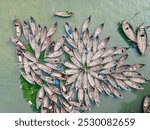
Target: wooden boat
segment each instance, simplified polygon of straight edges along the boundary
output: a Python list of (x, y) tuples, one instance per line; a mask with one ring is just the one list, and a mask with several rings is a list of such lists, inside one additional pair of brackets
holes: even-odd
[(150, 95), (149, 95), (145, 97), (143, 103), (143, 112), (146, 113), (150, 113)]
[(90, 24), (91, 20), (91, 16), (89, 16), (87, 20), (84, 21), (82, 28), (82, 33), (87, 30)]
[(22, 34), (22, 26), (20, 20), (21, 19), (14, 17), (16, 18), (13, 18), (14, 29), (17, 37), (19, 38)]
[(56, 16), (66, 18), (71, 17), (74, 13), (68, 10), (69, 11), (58, 11), (54, 12), (54, 16)]
[(65, 30), (68, 36), (73, 39), (74, 38), (73, 35), (73, 31), (70, 25), (66, 22), (65, 26)]
[(127, 21), (123, 20), (122, 25), (122, 29), (125, 34), (131, 41), (136, 42), (136, 38), (133, 28)]
[(143, 24), (141, 25), (140, 26), (137, 31), (137, 45), (139, 50), (142, 55), (144, 55), (146, 51), (147, 47), (147, 41), (148, 43), (147, 36), (146, 29), (144, 25)]
[(44, 95), (45, 95), (45, 91), (44, 91), (43, 87), (41, 87), (37, 94), (36, 99), (36, 103), (37, 109), (40, 107), (43, 101)]

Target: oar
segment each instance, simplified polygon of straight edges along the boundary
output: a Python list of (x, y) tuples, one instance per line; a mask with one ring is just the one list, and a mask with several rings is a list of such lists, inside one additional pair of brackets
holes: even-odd
[(131, 20), (140, 13), (142, 12), (138, 12), (134, 14), (131, 18)]
[(150, 26), (148, 26), (144, 28), (146, 28), (146, 29), (150, 28)]

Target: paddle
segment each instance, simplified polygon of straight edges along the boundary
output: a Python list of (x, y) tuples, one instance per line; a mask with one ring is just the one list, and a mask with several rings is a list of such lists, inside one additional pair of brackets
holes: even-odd
[(142, 12), (138, 12), (136, 13), (132, 16), (130, 20), (131, 20), (140, 13)]

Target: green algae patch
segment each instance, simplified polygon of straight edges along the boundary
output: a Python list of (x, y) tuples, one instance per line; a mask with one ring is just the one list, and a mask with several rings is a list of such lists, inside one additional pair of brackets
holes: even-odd
[(43, 51), (43, 53), (42, 51), (38, 60), (38, 63), (42, 63), (44, 60), (45, 51)]
[[(140, 85), (145, 89), (141, 90), (138, 91), (133, 89), (131, 91), (136, 94), (136, 98), (130, 102), (124, 102), (120, 105), (122, 106), (120, 110), (117, 112), (122, 113), (143, 113), (143, 101), (145, 97), (145, 96), (149, 95), (150, 91), (150, 82), (146, 83)], [(138, 106), (140, 107), (137, 107)]]
[[(28, 51), (33, 55), (35, 55), (35, 53), (33, 49), (31, 47), (29, 43), (25, 45), (27, 46), (26, 47), (27, 51)], [(43, 53), (42, 51), (38, 60), (38, 63), (42, 63), (44, 61), (44, 57), (45, 51), (43, 51)]]
[(29, 43), (25, 45), (27, 46), (26, 47), (27, 51), (28, 51), (32, 54), (34, 55), (34, 51), (31, 47)]
[(67, 61), (71, 61), (71, 59), (70, 55), (65, 52), (64, 53), (65, 57)]
[(36, 99), (35, 101), (38, 92), (40, 88), (40, 86), (36, 84), (35, 85), (33, 84), (28, 83), (21, 75), (20, 77), (21, 87), (24, 99), (29, 103), (31, 107), (34, 112), (40, 112), (40, 109), (37, 109), (36, 104)]

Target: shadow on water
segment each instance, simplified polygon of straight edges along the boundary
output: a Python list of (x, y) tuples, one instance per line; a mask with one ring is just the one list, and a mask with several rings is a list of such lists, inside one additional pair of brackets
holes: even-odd
[(143, 108), (143, 101), (144, 97), (150, 94), (150, 82), (148, 83), (146, 83), (141, 86), (145, 89), (141, 90), (137, 91), (138, 90), (132, 90), (133, 93), (136, 93), (136, 99), (131, 101), (132, 102), (122, 103), (121, 105), (121, 109), (117, 112), (122, 113), (142, 113), (143, 111), (142, 106)]

